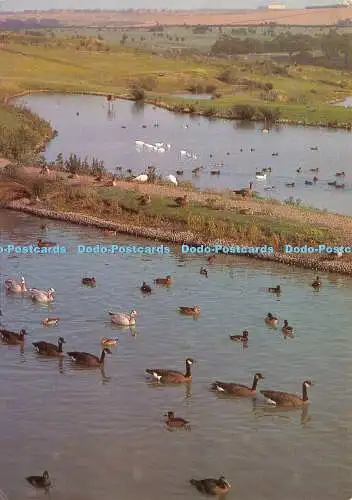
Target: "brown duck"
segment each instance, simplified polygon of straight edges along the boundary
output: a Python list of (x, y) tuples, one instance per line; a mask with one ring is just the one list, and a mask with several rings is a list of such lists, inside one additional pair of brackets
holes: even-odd
[(230, 335), (230, 339), (233, 341), (242, 342), (248, 342), (248, 337), (249, 333), (246, 329), (246, 331), (243, 331), (242, 335)]
[(5, 329), (0, 329), (0, 334), (2, 341), (10, 345), (23, 344), (24, 342), (24, 336), (28, 334), (27, 333), (25, 329), (21, 329), (20, 333), (13, 332)]
[(219, 479), (212, 478), (208, 478), (200, 480), (192, 479), (190, 480), (190, 484), (196, 487), (199, 492), (208, 495), (220, 495), (225, 494), (231, 489), (231, 485), (224, 476), (220, 476)]
[(230, 394), (236, 396), (243, 397), (255, 395), (257, 386), (259, 380), (266, 378), (260, 373), (256, 373), (253, 379), (252, 388), (241, 384), (234, 383), (230, 383), (217, 381), (212, 384), (212, 389), (222, 393)]
[(268, 402), (274, 405), (282, 406), (297, 407), (302, 407), (308, 403), (308, 397), (307, 388), (313, 385), (310, 380), (305, 380), (302, 385), (302, 398), (295, 394), (284, 392), (272, 390), (261, 390), (260, 392), (265, 398)]
[(165, 419), (165, 424), (170, 428), (183, 428), (189, 430), (190, 430), (190, 428), (189, 421), (186, 420), (181, 417), (176, 417), (173, 411), (169, 411), (164, 415)]
[(43, 241), (42, 239), (38, 239), (37, 241), (37, 245), (39, 248), (48, 247), (52, 247), (56, 245), (56, 243), (48, 241)]
[(105, 347), (102, 352), (100, 358), (92, 354), (84, 352), (76, 352), (78, 351), (71, 352), (67, 352), (67, 354), (76, 364), (92, 367), (103, 366), (106, 354), (113, 354), (109, 348)]
[(66, 343), (63, 337), (59, 337), (58, 341), (58, 345), (53, 344), (45, 341), (34, 342), (33, 345), (37, 351), (38, 354), (48, 356), (64, 356), (65, 354), (63, 351), (62, 347), (64, 343)]
[(191, 367), (195, 360), (191, 358), (187, 358), (185, 361), (186, 369), (185, 374), (180, 371), (165, 369), (159, 369), (155, 368), (151, 369), (146, 369), (146, 373), (152, 376), (153, 378), (162, 383), (180, 383), (187, 382), (192, 380)]
[(94, 286), (96, 285), (96, 281), (95, 277), (84, 277), (86, 278), (82, 278), (82, 283), (83, 285)]
[(200, 307), (196, 305), (192, 306), (180, 306), (179, 308), (179, 312), (185, 315), (199, 315), (200, 313)]
[(275, 287), (270, 287), (268, 288), (268, 292), (271, 293), (280, 294), (282, 290), (281, 291), (281, 287), (282, 286), (278, 285)]
[(41, 476), (29, 476), (25, 478), (28, 483), (37, 488), (41, 488), (46, 489), (50, 488), (51, 484), (51, 483), (48, 471), (45, 470)]
[(171, 285), (172, 283), (172, 277), (169, 275), (168, 275), (164, 278), (158, 278), (154, 279), (154, 283), (158, 284), (159, 285)]

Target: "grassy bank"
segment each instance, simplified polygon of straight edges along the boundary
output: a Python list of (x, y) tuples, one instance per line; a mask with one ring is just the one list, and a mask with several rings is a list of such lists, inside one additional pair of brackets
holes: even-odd
[[(237, 195), (230, 191), (218, 193), (211, 191), (199, 191), (194, 188), (153, 183), (141, 185), (131, 181), (118, 180), (113, 187), (108, 177), (98, 180), (91, 176), (73, 176), (61, 170), (54, 170), (46, 175), (39, 174), (38, 167), (13, 168), (5, 169), (1, 176), (0, 195), (5, 207), (12, 201), (21, 201), (17, 207), (29, 207), (32, 212), (43, 209), (63, 214), (74, 214), (78, 217), (92, 217), (105, 221), (105, 227), (114, 227), (126, 233), (174, 242), (223, 243), (252, 246), (272, 245), (277, 253), (276, 260), (297, 265), (315, 268), (334, 269), (342, 263), (345, 274), (352, 274), (352, 259), (346, 255), (335, 266), (328, 255), (299, 256), (283, 256), (282, 249), (285, 244), (298, 245), (308, 244), (349, 245), (352, 232), (352, 218), (283, 204), (275, 202)], [(182, 206), (177, 199), (185, 196), (187, 201)]]
[[(243, 61), (231, 62), (211, 59), (204, 56), (180, 56), (166, 57), (120, 45), (109, 45), (103, 40), (73, 36), (65, 38), (16, 34), (9, 34), (3, 38), (0, 56), (2, 75), (0, 86), (0, 102), (15, 94), (27, 91), (45, 90), (55, 92), (92, 92), (128, 96), (134, 88), (142, 90), (145, 100), (176, 111), (201, 113), (207, 116), (216, 116), (237, 119), (248, 117), (254, 120), (262, 120), (273, 115), (282, 122), (350, 128), (352, 124), (352, 110), (327, 103), (352, 95), (352, 80), (349, 73), (307, 66), (286, 66), (268, 61), (263, 63)], [(175, 92), (210, 92), (213, 98), (209, 100), (185, 100), (175, 97)], [(2, 108), (0, 115), (0, 126), (11, 128), (11, 122), (20, 122), (11, 110)], [(243, 114), (243, 105), (248, 105), (252, 108), (249, 114)]]

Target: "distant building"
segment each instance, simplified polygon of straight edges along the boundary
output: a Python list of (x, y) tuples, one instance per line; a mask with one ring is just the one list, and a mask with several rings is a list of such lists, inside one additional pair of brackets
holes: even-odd
[(260, 10), (284, 10), (286, 7), (287, 6), (281, 3), (271, 2), (270, 2), (266, 5), (264, 5), (257, 8)]

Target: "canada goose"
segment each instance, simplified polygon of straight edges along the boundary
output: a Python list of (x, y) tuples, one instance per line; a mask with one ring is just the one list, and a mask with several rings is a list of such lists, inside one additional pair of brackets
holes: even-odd
[(319, 172), (319, 168), (318, 167), (316, 168), (312, 168), (311, 167), (310, 172), (317, 172), (315, 173)]
[(176, 175), (180, 176), (184, 174), (184, 171), (182, 170), (177, 170), (176, 173)]
[(105, 346), (109, 346), (118, 345), (116, 344), (120, 341), (119, 340), (118, 338), (102, 338), (101, 340), (101, 344)]
[(319, 150), (318, 149), (318, 146), (313, 146), (315, 147), (310, 147), (310, 150), (315, 151)]
[(245, 331), (243, 331), (242, 335), (230, 335), (230, 339), (233, 341), (242, 342), (248, 342), (248, 337), (249, 333), (246, 329)]
[(296, 173), (301, 173), (302, 172), (302, 168), (300, 166), (297, 170), (296, 168)]
[(274, 152), (273, 151), (272, 156), (277, 156), (280, 154), (278, 152)]
[(233, 190), (234, 194), (241, 195), (245, 197), (246, 196), (248, 196), (252, 194), (252, 190), (253, 182), (250, 182), (249, 185), (249, 187), (243, 188), (239, 190)]
[(199, 166), (201, 167), (197, 167), (192, 170), (192, 173), (196, 175), (199, 174), (200, 171), (205, 169), (204, 168), (203, 166)]
[(187, 382), (192, 380), (191, 367), (195, 360), (191, 358), (187, 358), (185, 361), (186, 369), (185, 374), (180, 371), (165, 369), (155, 369), (157, 368), (150, 369), (146, 369), (146, 373), (150, 375), (155, 379), (162, 383), (180, 383)]
[(216, 259), (216, 255), (213, 255), (209, 256), (207, 260), (209, 264), (211, 264), (215, 263)]
[(187, 195), (182, 196), (184, 197), (178, 197), (174, 199), (174, 200), (177, 205), (178, 206), (182, 207), (186, 207), (188, 203), (188, 199)]
[(336, 186), (337, 182), (335, 181), (337, 180), (330, 182), (328, 182), (328, 185), (332, 186)]
[(212, 170), (210, 171), (210, 175), (220, 175), (220, 169), (215, 169), (217, 170)]
[(56, 245), (56, 243), (48, 241), (43, 241), (42, 239), (38, 239), (37, 242), (37, 247), (41, 248), (46, 247), (52, 247)]
[(290, 182), (292, 183), (285, 183), (285, 186), (288, 187), (295, 187), (295, 182)]
[(277, 287), (272, 287), (268, 288), (268, 292), (271, 293), (280, 294), (281, 292), (281, 286), (279, 285), (275, 286)]
[(60, 318), (48, 317), (41, 320), (41, 324), (45, 327), (51, 326), (54, 325), (56, 326), (58, 323)]
[(160, 285), (171, 285), (172, 283), (172, 279), (171, 275), (168, 275), (164, 278), (158, 278), (154, 279), (154, 283)]
[(46, 291), (37, 289), (36, 288), (33, 288), (29, 289), (29, 292), (33, 301), (44, 303), (52, 302), (54, 299), (55, 288), (50, 288)]
[(23, 344), (24, 342), (24, 336), (28, 334), (27, 333), (25, 329), (21, 329), (19, 333), (14, 332), (4, 329), (0, 329), (0, 336), (3, 342), (8, 344), (10, 345)]
[(25, 292), (27, 291), (26, 284), (24, 277), (21, 277), (20, 281), (14, 280), (9, 279), (5, 281), (5, 288), (7, 292), (14, 293), (20, 293)]
[(282, 332), (287, 335), (288, 335), (292, 334), (294, 329), (293, 328), (293, 327), (288, 325), (288, 321), (286, 320), (284, 320), (284, 324), (282, 328)]
[(33, 345), (37, 351), (37, 353), (42, 355), (49, 356), (61, 356), (65, 355), (62, 349), (63, 344), (66, 343), (63, 337), (59, 337), (58, 341), (58, 345), (53, 344), (45, 341), (34, 342)]
[(341, 172), (336, 172), (335, 176), (340, 177), (344, 177), (345, 176), (345, 172), (343, 171)]
[(152, 288), (145, 282), (143, 282), (142, 286), (140, 288), (141, 292), (144, 293), (150, 293), (152, 292)]
[(196, 305), (195, 305), (191, 307), (189, 306), (180, 306), (179, 308), (179, 312), (185, 315), (199, 315), (200, 313), (200, 307)]
[(305, 380), (302, 385), (302, 398), (294, 394), (285, 392), (269, 390), (261, 390), (260, 392), (265, 398), (269, 403), (280, 406), (300, 407), (308, 403), (308, 399), (307, 388), (313, 386), (312, 382), (309, 380)]
[(313, 182), (311, 181), (305, 180), (305, 185), (313, 185)]
[(165, 419), (165, 424), (170, 428), (183, 428), (189, 430), (190, 430), (190, 428), (189, 421), (186, 420), (181, 417), (176, 417), (173, 411), (169, 411), (164, 415)]
[(202, 267), (201, 266), (200, 273), (200, 274), (206, 277), (208, 277), (208, 272), (206, 268)]
[(216, 390), (216, 391), (241, 397), (251, 396), (255, 394), (257, 386), (259, 380), (266, 378), (260, 373), (256, 373), (254, 376), (252, 386), (250, 387), (243, 385), (244, 384), (230, 383), (217, 381), (212, 384), (212, 390)]
[(250, 152), (254, 152), (256, 150), (254, 148), (250, 148)]
[(47, 489), (51, 486), (51, 482), (50, 480), (48, 471), (45, 470), (42, 475), (43, 476), (29, 476), (25, 478), (27, 482), (31, 484), (33, 486), (39, 488)]
[(131, 310), (130, 313), (128, 313), (108, 312), (109, 315), (112, 323), (122, 326), (132, 326), (136, 324), (136, 319), (134, 318), (138, 315), (137, 314), (136, 310)]
[(92, 354), (84, 352), (79, 352), (75, 351), (73, 352), (67, 352), (67, 354), (75, 363), (92, 367), (97, 366), (103, 366), (106, 354), (112, 354), (109, 348), (105, 347), (103, 348), (100, 358)]
[(96, 285), (96, 281), (95, 277), (86, 277), (82, 278), (82, 283), (83, 285), (94, 286)]
[(313, 280), (312, 286), (313, 288), (317, 288), (321, 287), (322, 283), (318, 275), (314, 281)]
[(270, 167), (267, 167), (263, 168), (261, 172), (264, 173), (270, 173), (272, 172), (272, 168)]
[(266, 324), (272, 326), (276, 326), (278, 325), (279, 319), (276, 317), (275, 317), (269, 312), (265, 318), (264, 320)]
[(219, 479), (212, 478), (208, 478), (199, 480), (194, 479), (190, 479), (190, 484), (196, 487), (196, 488), (200, 493), (208, 495), (220, 495), (225, 494), (231, 489), (231, 485), (224, 476), (220, 476)]

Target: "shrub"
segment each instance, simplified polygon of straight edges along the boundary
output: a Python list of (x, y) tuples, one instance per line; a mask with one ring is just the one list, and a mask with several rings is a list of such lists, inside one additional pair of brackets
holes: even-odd
[(238, 104), (233, 107), (232, 112), (232, 116), (237, 119), (244, 120), (252, 120), (256, 112), (256, 108), (251, 105), (247, 104)]

